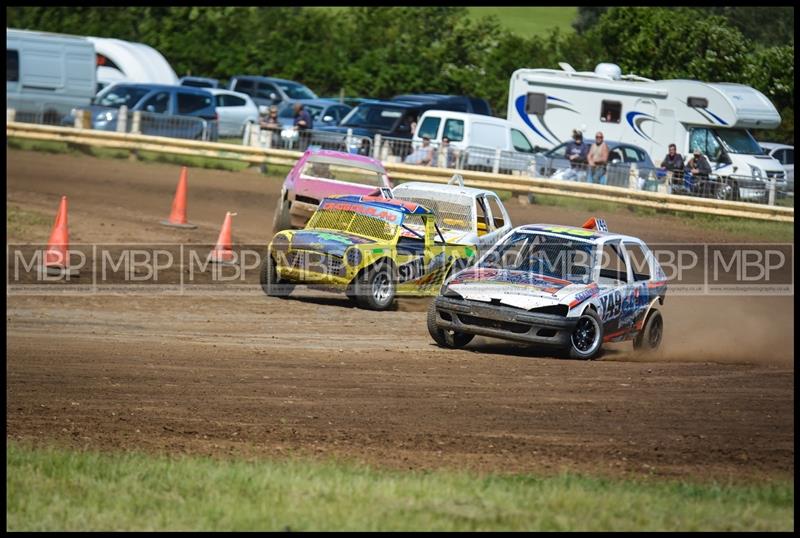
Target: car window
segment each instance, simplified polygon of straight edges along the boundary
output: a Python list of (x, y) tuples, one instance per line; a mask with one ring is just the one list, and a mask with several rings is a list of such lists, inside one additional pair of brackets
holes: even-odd
[(216, 96), (216, 107), (232, 107), (245, 106), (246, 102), (244, 99), (233, 95), (220, 94)]
[(7, 49), (7, 82), (15, 82), (19, 80), (19, 54), (17, 50), (13, 50)]
[(478, 195), (476, 198), (476, 212), (477, 232), (478, 236), (486, 235), (492, 229), (490, 225), (486, 208), (486, 201), (484, 195)]
[(212, 106), (212, 99), (211, 95), (190, 94), (179, 92), (177, 94), (177, 108), (178, 114), (190, 114)]
[(692, 128), (690, 135), (690, 144), (689, 153), (692, 153), (695, 149), (699, 149), (706, 157), (713, 161), (715, 161), (720, 148), (715, 136), (711, 130), (706, 128)]
[(628, 163), (639, 162), (642, 160), (641, 157), (636, 149), (629, 146), (621, 146), (618, 150), (622, 152), (623, 157), (624, 161)]
[(794, 160), (793, 157), (794, 150), (792, 149), (789, 149), (785, 150), (785, 157), (783, 163), (783, 164), (792, 165)]
[(452, 142), (462, 141), (464, 136), (464, 124), (463, 120), (451, 119), (446, 120), (443, 132), (443, 138), (446, 137)]
[(418, 130), (418, 137), (422, 138), (427, 136), (431, 139), (436, 140), (437, 138), (438, 131), (441, 121), (441, 117), (431, 116), (427, 116), (422, 122)]
[(287, 83), (279, 83), (280, 87), (287, 96), (291, 99), (315, 99), (318, 97), (309, 89), (301, 84), (285, 82)]
[(165, 113), (168, 111), (170, 94), (167, 92), (157, 92), (146, 99), (141, 105), (141, 109), (147, 112), (158, 113)]
[(627, 241), (623, 243), (629, 257), (629, 261), (631, 265), (631, 269), (635, 281), (649, 280), (651, 277), (648, 257), (640, 244)]
[(609, 241), (604, 244), (600, 256), (600, 275), (601, 282), (609, 283), (613, 284), (617, 282), (622, 283), (627, 283), (627, 267), (623, 258), (619, 241)]
[(235, 90), (249, 95), (253, 95), (255, 87), (255, 83), (251, 80), (245, 79), (243, 80), (237, 80), (234, 86)]
[(118, 108), (124, 105), (131, 109), (150, 91), (146, 89), (123, 86), (115, 86), (110, 89), (104, 94), (99, 96), (95, 99), (94, 104), (101, 106)]
[(256, 97), (266, 99), (272, 99), (271, 94), (275, 93), (275, 101), (282, 101), (281, 97), (277, 89), (272, 84), (266, 83), (259, 83), (255, 95)]
[(780, 162), (781, 164), (785, 164), (785, 160), (784, 151), (785, 150), (779, 149), (773, 152), (771, 156)]
[(515, 150), (520, 152), (524, 152), (531, 153), (534, 151), (530, 143), (522, 132), (516, 129), (511, 129), (511, 136), (512, 144)]
[(601, 115), (600, 119), (602, 122), (613, 123), (620, 123), (622, 107), (621, 102), (615, 101), (609, 101), (603, 100), (601, 103)]

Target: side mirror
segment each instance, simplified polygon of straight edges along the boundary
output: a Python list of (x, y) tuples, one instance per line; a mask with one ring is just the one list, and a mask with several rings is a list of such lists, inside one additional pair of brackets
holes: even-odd
[(278, 95), (277, 97), (276, 93), (273, 92), (269, 94), (269, 98), (274, 101), (277, 101), (278, 99)]
[(331, 122), (334, 120), (333, 116), (329, 115), (325, 115), (322, 119), (323, 122)]
[(155, 107), (153, 105), (149, 105), (146, 107), (146, 111), (151, 113), (155, 112)]

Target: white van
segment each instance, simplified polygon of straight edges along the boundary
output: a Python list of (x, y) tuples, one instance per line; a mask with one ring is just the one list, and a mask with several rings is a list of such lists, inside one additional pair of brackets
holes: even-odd
[(505, 119), (478, 114), (433, 109), (426, 111), (420, 116), (417, 128), (412, 139), (412, 146), (418, 147), (426, 136), (430, 139), (433, 146), (439, 148), (444, 137), (448, 137), (450, 145), (458, 154), (460, 168), (479, 169), (485, 168), (496, 171), (519, 170), (527, 170), (534, 159), (535, 149), (523, 132)]
[(57, 124), (75, 108), (88, 108), (96, 90), (95, 50), (93, 44), (85, 38), (60, 34), (12, 29), (7, 28), (7, 108), (16, 109), (16, 119)]
[(144, 83), (174, 85), (178, 85), (178, 77), (170, 65), (161, 53), (149, 45), (112, 38), (106, 38), (87, 36), (87, 39), (93, 43), (97, 54), (97, 72), (98, 92), (109, 85), (118, 82)]

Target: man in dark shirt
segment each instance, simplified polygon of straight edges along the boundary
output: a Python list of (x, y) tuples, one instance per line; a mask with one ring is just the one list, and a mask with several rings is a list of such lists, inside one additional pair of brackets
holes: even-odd
[(684, 166), (683, 158), (676, 150), (676, 144), (670, 144), (668, 148), (668, 153), (660, 165), (661, 168), (673, 173), (674, 178), (682, 177)]
[(313, 127), (313, 121), (310, 115), (302, 103), (295, 103), (294, 108), (295, 117), (294, 118), (294, 128), (299, 131), (299, 135), (300, 151), (305, 151), (309, 144), (310, 136), (309, 132)]
[(709, 183), (709, 175), (712, 171), (709, 162), (699, 149), (695, 149), (692, 157), (686, 165), (693, 177), (694, 191), (705, 197), (711, 195), (712, 186)]
[(570, 162), (570, 169), (563, 178), (573, 180), (578, 179), (578, 172), (581, 172), (581, 175), (585, 175), (587, 159), (589, 148), (583, 141), (583, 137), (581, 131), (577, 130), (573, 130), (573, 140), (567, 143), (565, 150), (565, 156)]

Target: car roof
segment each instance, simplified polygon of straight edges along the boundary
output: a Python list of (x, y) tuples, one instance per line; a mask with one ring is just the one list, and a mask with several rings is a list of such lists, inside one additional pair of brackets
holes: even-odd
[(418, 108), (426, 106), (429, 104), (418, 101), (391, 100), (377, 99), (365, 99), (359, 103), (359, 106), (363, 104), (370, 105), (378, 105), (409, 109), (412, 108)]
[[(540, 224), (529, 224), (516, 227), (512, 232), (522, 231), (523, 232), (546, 232), (570, 239), (587, 241), (595, 243), (601, 240), (630, 240), (641, 241), (641, 239), (631, 236), (611, 232), (607, 232), (575, 226), (538, 223)], [(565, 230), (570, 230), (579, 231), (583, 234), (590, 231), (591, 235), (578, 235), (569, 233)]]
[(265, 81), (295, 84), (301, 86), (305, 86), (305, 85), (297, 81), (285, 79), (274, 77), (263, 76), (257, 75), (237, 75), (231, 78), (240, 79), (261, 80)]
[(179, 79), (180, 81), (187, 80), (205, 81), (212, 82), (219, 82), (219, 80), (215, 78), (206, 77), (194, 76), (184, 76)]
[(353, 108), (345, 103), (338, 102), (338, 99), (330, 98), (317, 98), (315, 99), (298, 99), (293, 101), (296, 103), (306, 104), (313, 105), (321, 105), (325, 106), (338, 105)]
[(386, 174), (386, 171), (381, 162), (368, 156), (334, 150), (318, 149), (308, 149), (305, 156), (307, 161), (311, 162), (333, 164), (338, 164), (347, 163), (359, 167), (369, 169), (377, 173)]
[(324, 198), (339, 201), (348, 201), (346, 202), (361, 204), (381, 209), (387, 209), (400, 212), (406, 215), (433, 215), (432, 211), (419, 204), (400, 200), (383, 198), (378, 196), (360, 195), (335, 195)]
[(249, 95), (244, 93), (231, 90), (224, 88), (202, 88), (215, 95), (224, 94), (234, 95), (238, 97), (250, 99)]
[(469, 187), (465, 187), (457, 185), (430, 183), (429, 182), (414, 181), (410, 182), (405, 182), (396, 186), (393, 190), (397, 189), (402, 190), (412, 188), (427, 190), (432, 192), (461, 194), (473, 197), (482, 194), (495, 194), (494, 191), (484, 189)]
[(143, 83), (139, 83), (120, 81), (109, 86), (120, 87), (132, 87), (150, 90), (163, 90), (172, 91), (179, 90), (184, 92), (208, 94), (211, 88), (201, 88), (189, 86)]

